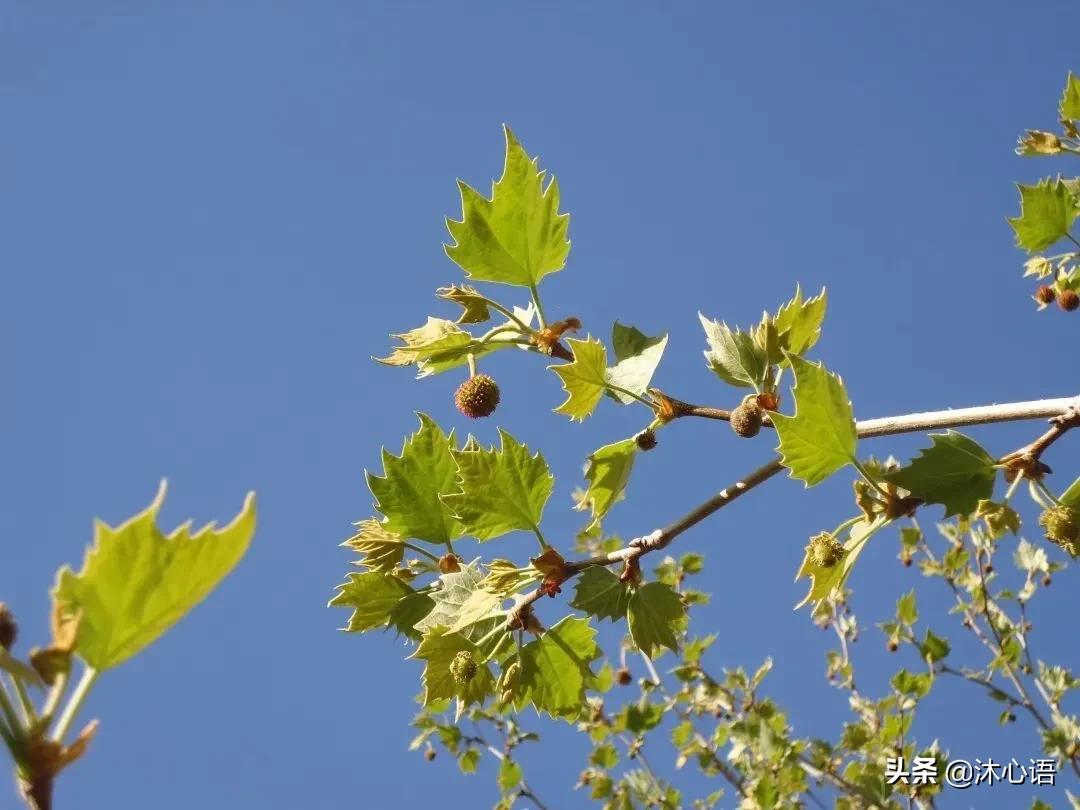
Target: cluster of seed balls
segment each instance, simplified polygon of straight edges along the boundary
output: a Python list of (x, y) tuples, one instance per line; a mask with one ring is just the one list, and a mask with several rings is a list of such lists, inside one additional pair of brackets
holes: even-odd
[(1056, 292), (1054, 288), (1048, 285), (1042, 285), (1036, 289), (1035, 296), (1035, 300), (1043, 305), (1048, 305), (1052, 303), (1056, 300), (1060, 308), (1065, 311), (1070, 312), (1077, 310), (1080, 306), (1080, 293), (1072, 289), (1068, 289), (1061, 292)]

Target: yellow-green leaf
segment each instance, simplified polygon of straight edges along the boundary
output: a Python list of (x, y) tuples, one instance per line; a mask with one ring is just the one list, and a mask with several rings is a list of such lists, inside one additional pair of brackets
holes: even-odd
[(595, 641), (596, 631), (586, 618), (566, 617), (544, 633), (540, 638), (524, 646), (517, 657), (521, 667), (516, 705), (520, 707), (532, 703), (538, 711), (572, 720), (578, 716), (585, 704), (585, 691), (593, 685), (595, 678), (589, 664), (600, 657), (601, 653)]
[(857, 436), (851, 405), (840, 377), (826, 370), (822, 364), (815, 364), (789, 353), (788, 358), (795, 376), (794, 398), (796, 411), (794, 417), (775, 413), (771, 417), (780, 440), (778, 450), (783, 456), (782, 462), (790, 471), (791, 477), (803, 480), (808, 487), (819, 483), (838, 470), (854, 461)]
[(356, 564), (373, 571), (390, 573), (400, 566), (404, 556), (404, 540), (398, 533), (387, 530), (384, 524), (375, 519), (367, 519), (356, 524), (357, 532), (342, 544), (364, 555)]
[(545, 505), (551, 493), (554, 479), (541, 453), (530, 454), (528, 447), (500, 428), (501, 449), (470, 447), (454, 452), (459, 474), (459, 492), (444, 496), (443, 500), (461, 522), (464, 533), (482, 541), (491, 539), (515, 530), (538, 531)]
[[(422, 677), (424, 692), (423, 702), (425, 706), (439, 699), (457, 698), (464, 706), (484, 702), (485, 698), (493, 693), (495, 682), (487, 663), (483, 663), (484, 656), (477, 646), (463, 636), (444, 627), (438, 627), (428, 631), (411, 657), (425, 661), (426, 665)], [(473, 655), (475, 666), (473, 676), (466, 680), (456, 679), (451, 667), (455, 657), (460, 651)]]
[(1066, 85), (1063, 95), (1059, 105), (1059, 111), (1062, 118), (1074, 120), (1080, 120), (1080, 77), (1077, 76), (1070, 72), (1067, 78)]
[(493, 184), (491, 199), (487, 198), (463, 182), (458, 182), (462, 203), (462, 221), (447, 220), (447, 226), (455, 243), (444, 246), (446, 254), (473, 279), (530, 287), (564, 266), (570, 247), (567, 235), (569, 214), (559, 214), (559, 188), (554, 177), (544, 186), (545, 172), (538, 169), (536, 158), (530, 158), (509, 127), (504, 127), (506, 143), (505, 161), (502, 176)]
[(103, 670), (117, 666), (151, 644), (209, 594), (243, 557), (253, 536), (256, 519), (254, 494), (248, 494), (242, 509), (230, 524), (218, 530), (213, 523), (193, 533), (189, 522), (166, 536), (155, 524), (166, 491), (164, 482), (149, 508), (115, 528), (97, 521), (93, 540), (79, 573), (66, 566), (59, 571), (52, 597), (63, 613), (81, 615), (76, 652), (94, 669)]
[(801, 356), (816, 344), (819, 337), (827, 306), (827, 296), (824, 288), (817, 296), (804, 300), (801, 288), (797, 286), (795, 296), (781, 307), (774, 318), (780, 347), (793, 354)]
[(762, 384), (768, 368), (766, 351), (756, 343), (750, 333), (732, 329), (722, 322), (712, 321), (699, 312), (699, 318), (705, 331), (709, 349), (704, 353), (710, 368), (723, 380), (729, 384), (738, 387), (756, 388)]
[(1066, 236), (1080, 209), (1075, 193), (1060, 179), (1046, 178), (1033, 186), (1018, 185), (1021, 197), (1021, 216), (1009, 218), (1009, 222), (1015, 232), (1017, 245), (1031, 253), (1044, 250)]
[(635, 439), (627, 439), (601, 447), (587, 458), (584, 475), (588, 483), (587, 490), (575, 508), (581, 510), (591, 508), (592, 521), (584, 531), (589, 532), (599, 527), (601, 521), (615, 503), (622, 499), (632, 471), (638, 447)]
[(548, 367), (560, 377), (569, 398), (554, 411), (566, 415), (572, 419), (582, 421), (591, 414), (604, 394), (606, 383), (607, 360), (605, 348), (600, 341), (590, 338), (583, 341), (571, 338), (566, 341), (573, 352), (575, 358), (573, 362)]
[(406, 583), (394, 576), (376, 571), (349, 574), (347, 581), (338, 587), (338, 591), (327, 606), (352, 608), (352, 613), (345, 629), (349, 632), (363, 632), (386, 625), (389, 621), (392, 613), (401, 601), (413, 591)]
[(908, 465), (896, 471), (885, 474), (885, 479), (907, 490), (927, 503), (945, 505), (945, 516), (960, 515), (965, 516), (975, 511), (980, 501), (992, 498), (996, 473), (995, 460), (977, 442), (958, 432), (948, 431), (943, 434), (931, 434), (932, 446), (921, 451), (919, 456)]
[(368, 485), (376, 500), (376, 507), (387, 518), (383, 523), (384, 531), (396, 533), (406, 538), (413, 538), (441, 544), (462, 536), (461, 525), (443, 501), (443, 497), (460, 491), (457, 481), (457, 466), (452, 453), (454, 443), (452, 434), (448, 435), (427, 414), (419, 413), (420, 429), (406, 440), (400, 456), (395, 456), (383, 449), (384, 476), (367, 474)]
[(652, 378), (665, 350), (668, 339), (667, 334), (651, 337), (646, 335), (634, 327), (616, 322), (613, 328), (612, 347), (616, 363), (606, 371), (607, 382), (621, 390), (608, 389), (607, 394), (623, 404), (631, 404), (635, 398), (624, 391), (641, 396), (645, 395)]

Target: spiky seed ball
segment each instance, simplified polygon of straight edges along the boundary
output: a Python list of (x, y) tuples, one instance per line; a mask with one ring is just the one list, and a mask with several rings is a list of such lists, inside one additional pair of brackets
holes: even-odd
[(735, 433), (744, 438), (749, 438), (757, 435), (762, 425), (762, 410), (755, 400), (750, 399), (745, 401), (732, 411), (730, 418), (730, 424)]
[(1080, 556), (1080, 512), (1070, 507), (1061, 505), (1056, 505), (1048, 508), (1041, 513), (1038, 519), (1039, 524), (1043, 527), (1048, 538), (1068, 553), (1074, 557)]
[(1052, 286), (1046, 285), (1041, 285), (1036, 290), (1034, 297), (1037, 302), (1044, 306), (1048, 305), (1054, 302), (1056, 298), (1056, 294)]
[(427, 748), (424, 753), (425, 760), (429, 762), (434, 760), (436, 758), (437, 754), (436, 750), (432, 748)]
[(646, 451), (650, 450), (656, 447), (658, 442), (655, 432), (651, 429), (647, 429), (636, 435), (635, 440), (637, 445), (641, 450)]
[(1063, 310), (1069, 312), (1077, 310), (1080, 306), (1080, 293), (1074, 290), (1066, 290), (1058, 295), (1057, 299), (1059, 307)]
[(621, 667), (615, 671), (615, 678), (617, 683), (624, 686), (630, 684), (632, 680), (631, 672), (626, 667)]
[(454, 657), (450, 665), (450, 671), (456, 683), (463, 686), (472, 680), (475, 676), (478, 670), (478, 666), (474, 660), (472, 652), (464, 650), (458, 652)]
[(479, 418), (486, 417), (494, 412), (500, 401), (500, 394), (498, 386), (492, 378), (485, 374), (479, 374), (470, 378), (460, 385), (455, 394), (455, 403), (460, 412), (464, 415), (471, 418)]
[(806, 548), (809, 560), (815, 566), (825, 568), (832, 568), (842, 559), (844, 552), (843, 546), (831, 533), (823, 532), (812, 537)]
[(18, 632), (18, 628), (13, 614), (4, 603), (0, 603), (0, 647), (9, 652), (17, 638)]

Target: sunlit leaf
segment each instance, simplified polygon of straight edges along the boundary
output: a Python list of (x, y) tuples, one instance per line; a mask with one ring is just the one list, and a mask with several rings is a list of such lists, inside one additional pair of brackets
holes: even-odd
[(585, 467), (585, 475), (588, 485), (584, 496), (579, 502), (576, 508), (581, 509), (590, 508), (593, 521), (584, 531), (588, 532), (596, 528), (612, 506), (623, 498), (633, 467), (638, 447), (634, 439), (627, 439), (601, 447), (588, 457)]
[(821, 601), (842, 590), (859, 556), (870, 538), (884, 525), (883, 521), (868, 522), (864, 519), (855, 524), (851, 529), (844, 544), (844, 553), (840, 560), (830, 567), (818, 565), (813, 562), (808, 550), (794, 579), (811, 578), (811, 589), (804, 599), (796, 605), (796, 610), (810, 602), (816, 607)]
[(699, 312), (699, 318), (705, 331), (709, 349), (704, 353), (710, 368), (723, 380), (729, 384), (738, 387), (756, 388), (762, 383), (768, 366), (765, 350), (756, 344), (751, 334), (737, 330), (733, 330), (724, 323), (710, 320)]
[(328, 606), (353, 608), (353, 612), (345, 629), (349, 632), (363, 632), (386, 625), (389, 621), (392, 613), (398, 605), (412, 590), (406, 583), (394, 576), (374, 571), (349, 574), (347, 581), (339, 587), (338, 592), (330, 602)]
[[(425, 661), (426, 665), (422, 677), (424, 688), (423, 704), (429, 706), (434, 700), (456, 698), (465, 706), (484, 702), (485, 698), (493, 694), (495, 682), (487, 663), (483, 663), (483, 655), (477, 646), (460, 634), (452, 632), (444, 627), (436, 627), (425, 633), (418, 647), (411, 657)], [(451, 667), (456, 655), (461, 652), (471, 653), (475, 662), (475, 672), (468, 680), (462, 681), (455, 677)]]
[(945, 505), (945, 516), (967, 515), (974, 511), (981, 500), (992, 498), (996, 473), (995, 460), (975, 441), (955, 431), (949, 431), (943, 434), (931, 434), (932, 447), (923, 450), (909, 465), (883, 476), (889, 481), (907, 490), (925, 502)]
[[(607, 369), (607, 381), (617, 387), (641, 396), (645, 394), (666, 347), (668, 339), (666, 334), (654, 337), (647, 336), (636, 328), (616, 322), (613, 328), (612, 347), (616, 362), (613, 366)], [(608, 389), (607, 393), (623, 404), (631, 404), (634, 398), (620, 391)]]
[(1060, 179), (1047, 178), (1032, 186), (1018, 185), (1021, 197), (1021, 216), (1009, 218), (1009, 222), (1015, 232), (1017, 245), (1032, 253), (1044, 250), (1066, 236), (1080, 209), (1075, 193)]
[(517, 703), (519, 707), (530, 703), (540, 712), (572, 720), (579, 715), (585, 703), (586, 689), (591, 687), (595, 677), (590, 668), (591, 662), (599, 658), (601, 653), (595, 641), (596, 631), (586, 618), (566, 617), (547, 631), (538, 639), (525, 645), (521, 650), (519, 658), (521, 668)]
[(628, 585), (620, 580), (617, 575), (605, 567), (595, 565), (586, 568), (577, 579), (575, 586), (575, 594), (571, 606), (602, 619), (609, 619), (616, 621), (626, 617), (631, 595), (631, 591)]
[(574, 362), (549, 366), (559, 377), (569, 398), (554, 411), (568, 416), (573, 420), (583, 420), (592, 413), (605, 392), (607, 364), (605, 348), (601, 342), (595, 339), (579, 340), (571, 338), (567, 342), (574, 355)]

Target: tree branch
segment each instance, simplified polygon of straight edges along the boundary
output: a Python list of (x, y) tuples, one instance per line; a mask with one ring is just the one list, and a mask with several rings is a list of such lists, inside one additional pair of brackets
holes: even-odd
[[(1068, 397), (900, 415), (860, 421), (855, 424), (859, 438), (872, 438), (934, 429), (1049, 418), (1055, 423), (1044, 436), (1028, 447), (1039, 446), (1039, 453), (1079, 421), (1080, 397)], [(566, 563), (567, 580), (589, 566), (628, 563), (652, 551), (665, 548), (679, 535), (747, 492), (768, 480), (784, 469), (779, 458), (775, 458), (741, 478), (666, 527), (634, 539), (625, 547), (609, 553)], [(510, 614), (510, 621), (520, 627), (527, 625), (524, 614), (546, 591), (538, 589), (518, 597)], [(1053, 439), (1045, 438), (1053, 432)]]

